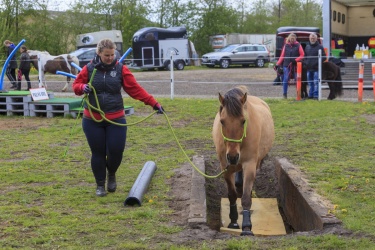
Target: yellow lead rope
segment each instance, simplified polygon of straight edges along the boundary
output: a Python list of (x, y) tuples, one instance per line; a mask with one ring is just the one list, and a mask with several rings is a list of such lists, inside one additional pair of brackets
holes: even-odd
[[(155, 111), (148, 116), (136, 122), (127, 124), (123, 124), (117, 123), (106, 118), (104, 113), (100, 108), (99, 102), (97, 97), (95, 88), (92, 85), (92, 81), (94, 76), (96, 72), (95, 68), (88, 84), (92, 90), (95, 100), (97, 107), (91, 105), (88, 99), (88, 94), (85, 94), (83, 101), (87, 103), (88, 109), (93, 120), (97, 122), (101, 122), (104, 120), (112, 124), (120, 126), (132, 126), (144, 121), (154, 115), (157, 111)], [(212, 176), (207, 175), (201, 171), (200, 170), (190, 159), (182, 147), (172, 127), (169, 119), (166, 113), (164, 111), (163, 114), (167, 121), (169, 127), (179, 147), (183, 153), (186, 158), (196, 171), (200, 174), (206, 178), (216, 178), (222, 175), (227, 170), (224, 170), (220, 173), (218, 175)], [(102, 118), (101, 119), (97, 119), (93, 116), (92, 109), (100, 114)]]

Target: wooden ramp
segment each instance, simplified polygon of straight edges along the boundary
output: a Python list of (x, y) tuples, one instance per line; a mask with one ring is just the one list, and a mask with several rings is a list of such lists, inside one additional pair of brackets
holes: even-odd
[[(277, 198), (253, 198), (252, 201), (251, 213), (252, 231), (255, 236), (267, 236), (286, 235), (285, 227), (281, 216), (278, 209)], [(241, 235), (242, 229), (230, 229), (226, 227), (230, 224), (229, 213), (229, 202), (228, 198), (221, 198), (221, 215), (222, 227), (220, 228), (220, 232), (225, 232), (237, 235)], [(239, 215), (238, 222), (241, 228), (242, 220), (242, 211), (241, 200), (240, 197), (237, 201), (237, 207)]]

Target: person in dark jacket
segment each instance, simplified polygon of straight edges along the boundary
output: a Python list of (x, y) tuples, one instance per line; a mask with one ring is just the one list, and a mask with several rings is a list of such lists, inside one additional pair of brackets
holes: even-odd
[(318, 71), (319, 61), (318, 57), (319, 51), (320, 49), (322, 57), (321, 58), (322, 62), (326, 60), (326, 55), (324, 49), (324, 47), (318, 42), (317, 37), (318, 39), (317, 34), (314, 33), (310, 34), (309, 39), (310, 43), (306, 46), (305, 51), (305, 55), (304, 64), (306, 65), (307, 73), (307, 79), (309, 87), (308, 98), (310, 99), (315, 98), (313, 99), (318, 99), (319, 95), (318, 76)]
[[(6, 72), (6, 74), (8, 78), (12, 85), (11, 88), (17, 88), (16, 75), (16, 71), (17, 67), (18, 67), (16, 58), (16, 54), (14, 54), (10, 60), (7, 67)], [(12, 52), (15, 48), (16, 47), (13, 42), (9, 41), (11, 40), (6, 40), (5, 39), (4, 44), (7, 48), (7, 57), (9, 57)]]
[(276, 64), (277, 68), (282, 66), (283, 68), (283, 97), (287, 99), (288, 83), (291, 77), (291, 74), (293, 74), (295, 80), (296, 78), (296, 63), (302, 61), (304, 56), (304, 52), (303, 48), (297, 40), (296, 41), (297, 37), (294, 33), (289, 34), (289, 35), (283, 48), (279, 59)]
[[(76, 78), (73, 84), (73, 90), (76, 95), (80, 95), (87, 94), (89, 103), (95, 107), (99, 108), (104, 112), (104, 116), (107, 120), (103, 119), (100, 113), (93, 110), (90, 111), (90, 106), (85, 103), (82, 122), (82, 127), (91, 150), (91, 167), (97, 184), (96, 193), (97, 196), (106, 196), (105, 183), (107, 178), (107, 192), (115, 192), (117, 186), (115, 174), (121, 163), (125, 146), (127, 131), (124, 105), (121, 90), (122, 89), (131, 97), (153, 107), (159, 113), (163, 113), (164, 109), (142, 86), (138, 84), (134, 76), (126, 66), (116, 60), (115, 52), (116, 46), (112, 40), (108, 39), (102, 39), (97, 45), (95, 58), (91, 62), (84, 66)], [(91, 87), (88, 83), (93, 76)], [(97, 69), (96, 73), (92, 76), (94, 69)]]
[(18, 72), (18, 77), (17, 90), (21, 90), (22, 75), (24, 75), (27, 82), (27, 90), (30, 90), (31, 86), (29, 75), (31, 67), (31, 62), (29, 54), (27, 52), (27, 47), (23, 45), (22, 45), (20, 49), (21, 56), (20, 57), (20, 64)]

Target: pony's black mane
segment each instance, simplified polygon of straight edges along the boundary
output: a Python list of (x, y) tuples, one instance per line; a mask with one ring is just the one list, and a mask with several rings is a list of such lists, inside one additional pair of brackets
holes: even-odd
[(241, 89), (235, 88), (234, 88), (230, 90), (224, 95), (223, 107), (226, 107), (227, 111), (230, 116), (237, 117), (242, 116), (243, 104), (242, 106), (241, 98), (242, 98), (244, 94)]

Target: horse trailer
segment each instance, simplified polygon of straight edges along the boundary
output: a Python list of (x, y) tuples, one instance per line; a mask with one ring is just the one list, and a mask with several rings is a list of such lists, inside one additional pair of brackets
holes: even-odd
[(118, 54), (123, 55), (123, 43), (122, 32), (119, 30), (109, 30), (105, 31), (101, 31), (89, 33), (81, 34), (77, 35), (76, 40), (76, 46), (77, 50), (83, 48), (96, 48), (98, 42), (104, 38), (108, 38), (112, 40), (116, 45), (116, 50), (120, 53)]
[(137, 31), (133, 36), (132, 44), (133, 62), (129, 67), (143, 69), (152, 69), (157, 68), (170, 70), (171, 66), (170, 61), (172, 56), (174, 68), (178, 70), (183, 70), (185, 66), (190, 64), (190, 44), (187, 38), (187, 32), (185, 27), (172, 27), (168, 28), (146, 27)]

